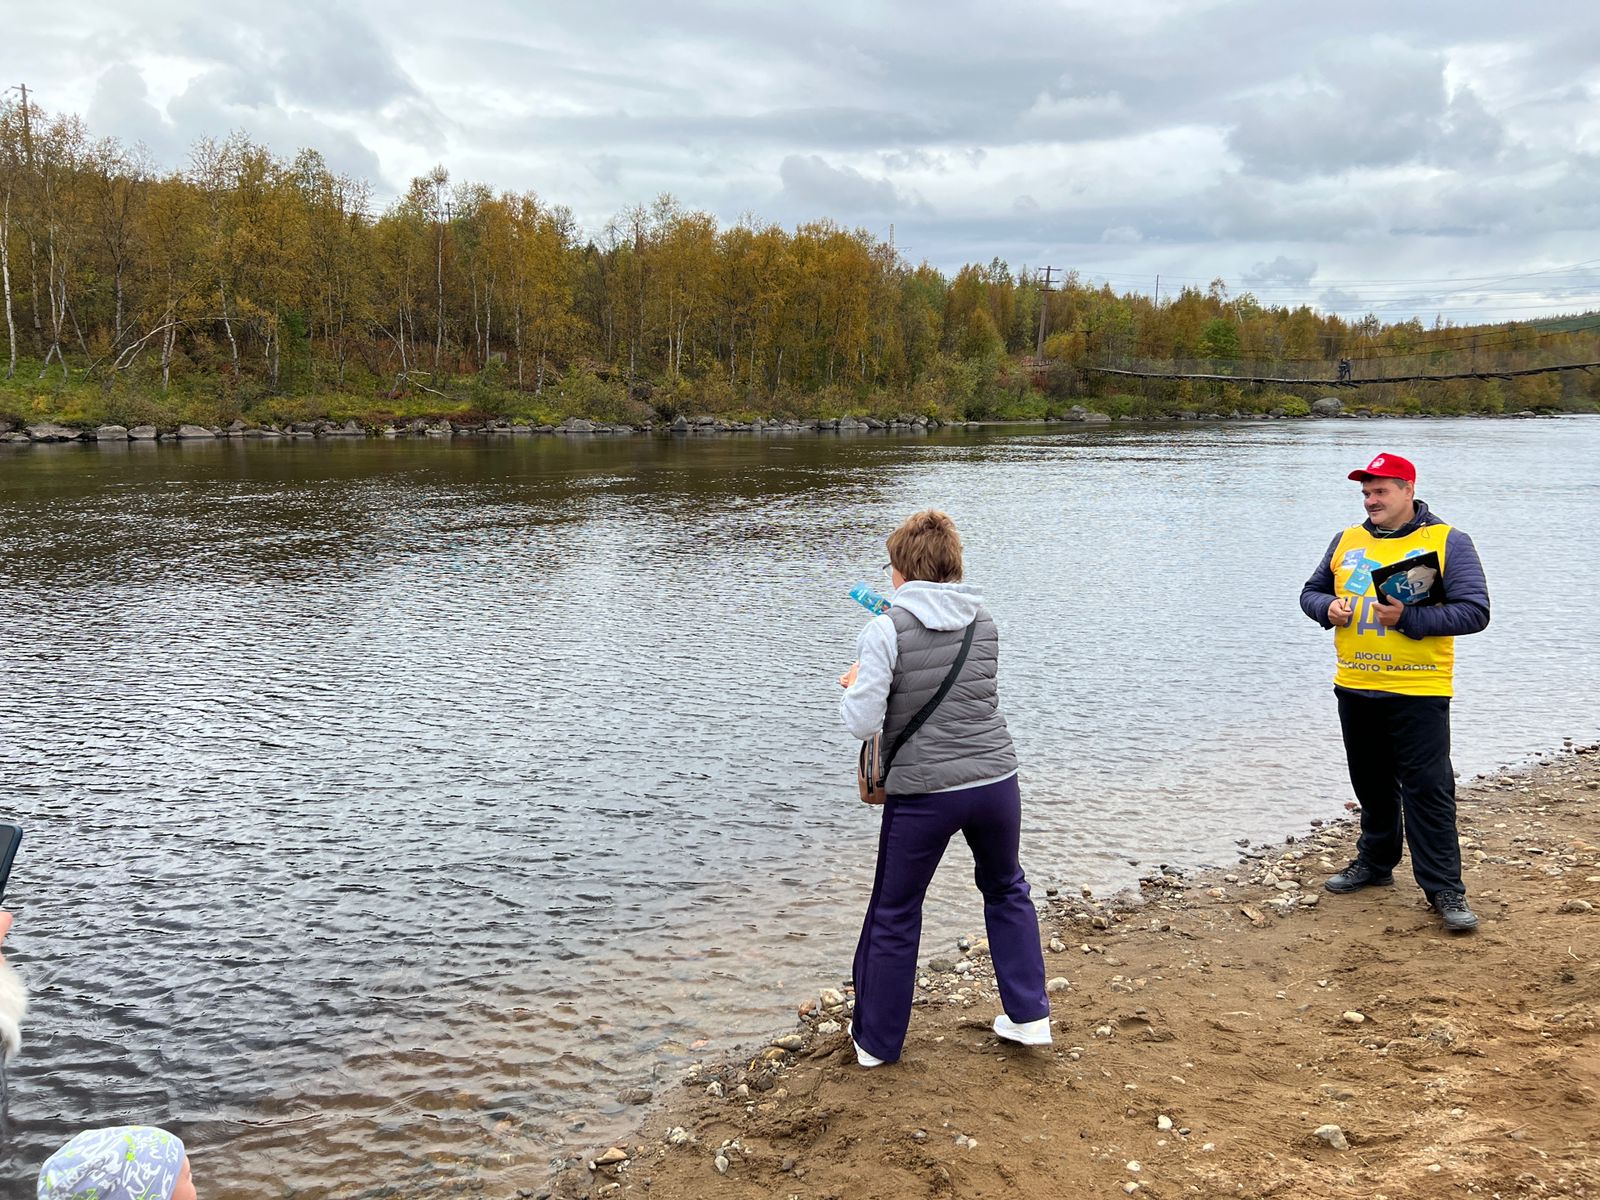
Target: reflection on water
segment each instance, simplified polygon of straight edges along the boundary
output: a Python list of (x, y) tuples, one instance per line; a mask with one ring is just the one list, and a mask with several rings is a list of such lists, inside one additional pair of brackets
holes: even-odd
[[(1457, 765), (1471, 772), (1597, 731), (1590, 676), (1592, 575), (1570, 539), (1600, 519), (1592, 478), (1600, 421), (1331, 423), (904, 437), (192, 445), (0, 449), (0, 564), (3, 808), (28, 828), (8, 901), (22, 912), (13, 945), (37, 992), (28, 1048), (12, 1073), (12, 1178), (26, 1176), (74, 1127), (130, 1119), (166, 1122), (195, 1147), (207, 1195), (503, 1194), (565, 1153), (605, 1141), (630, 1123), (616, 1092), (785, 1025), (792, 1000), (845, 976), (871, 870), (875, 815), (855, 803), (835, 681), (864, 617), (844, 592), (876, 569), (883, 535), (909, 510), (935, 503), (955, 513), (1004, 638), (1003, 701), (1025, 765), (1025, 862), (1036, 882), (1119, 887), (1153, 864), (1222, 860), (1238, 837), (1279, 837), (1345, 799), (1331, 695), (1330, 640), (1297, 612), (1297, 590), (1337, 527), (1361, 516), (1345, 471), (1387, 448), (1420, 462), (1422, 496), (1478, 540), (1496, 600), (1495, 624), (1462, 646)], [(961, 854), (951, 855), (929, 911), (929, 947), (981, 923)]]

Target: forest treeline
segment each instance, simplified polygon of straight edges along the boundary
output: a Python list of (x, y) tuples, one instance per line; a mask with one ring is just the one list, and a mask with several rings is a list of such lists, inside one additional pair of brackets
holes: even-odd
[[(184, 169), (158, 170), (144, 149), (93, 136), (78, 117), (11, 101), (0, 107), (0, 284), (5, 322), (0, 411), (137, 420), (218, 419), (254, 413), (399, 413), (466, 408), (491, 414), (638, 420), (681, 413), (829, 415), (897, 411), (956, 417), (1037, 416), (1080, 402), (1116, 412), (1300, 406), (1310, 390), (1106, 379), (1085, 367), (1179, 361), (1333, 379), (1338, 360), (1405, 359), (1434, 372), (1600, 359), (1600, 318), (1561, 333), (1534, 323), (1471, 327), (1346, 320), (1308, 308), (1267, 306), (1216, 281), (1160, 299), (1084, 285), (1073, 272), (1047, 291), (1040, 274), (995, 261), (946, 275), (926, 263), (913, 266), (877, 235), (823, 218), (788, 230), (750, 217), (728, 226), (665, 195), (585, 234), (568, 209), (530, 192), (502, 192), (434, 170), (378, 209), (369, 182), (334, 171), (315, 149), (284, 159), (242, 134), (196, 144)], [(1361, 403), (1449, 411), (1595, 406), (1600, 379), (1572, 374), (1362, 389)], [(1035, 367), (1042, 319), (1045, 367)]]

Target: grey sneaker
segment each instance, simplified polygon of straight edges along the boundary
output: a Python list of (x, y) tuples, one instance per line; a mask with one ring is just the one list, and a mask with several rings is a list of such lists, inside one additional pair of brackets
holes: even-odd
[(1466, 932), (1475, 929), (1480, 919), (1471, 911), (1464, 893), (1456, 891), (1440, 891), (1432, 897), (1430, 903), (1441, 917), (1446, 929), (1452, 932)]
[(1394, 881), (1392, 871), (1381, 871), (1358, 857), (1350, 863), (1345, 870), (1328, 878), (1324, 886), (1330, 892), (1341, 894), (1353, 892), (1369, 886), (1392, 886)]

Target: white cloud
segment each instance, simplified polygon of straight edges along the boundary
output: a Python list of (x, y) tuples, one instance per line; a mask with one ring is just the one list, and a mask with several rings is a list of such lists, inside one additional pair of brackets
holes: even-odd
[(1125, 127), (1131, 112), (1123, 98), (1115, 92), (1081, 95), (1058, 96), (1048, 91), (1041, 91), (1021, 117), (1020, 124), (1025, 133), (1035, 137), (1059, 137), (1072, 140), (1088, 137), (1100, 137)]
[(892, 214), (909, 209), (925, 209), (926, 205), (916, 196), (907, 197), (887, 178), (870, 178), (852, 166), (835, 167), (816, 155), (791, 155), (784, 158), (779, 168), (782, 185), (779, 201), (786, 208), (817, 213), (831, 212), (850, 217), (860, 214)]
[[(499, 189), (535, 189), (595, 230), (615, 211), (667, 191), (730, 222), (746, 212), (788, 222), (827, 216), (897, 229), (897, 241), (946, 269), (970, 260), (1079, 266), (1129, 281), (1251, 275), (1265, 297), (1314, 301), (1327, 277), (1355, 295), (1379, 296), (1359, 283), (1405, 269), (1430, 279), (1599, 258), (1600, 10), (1554, 0), (1526, 0), (1513, 11), (1487, 0), (1459, 0), (1445, 26), (1428, 6), (1367, 4), (1286, 9), (1256, 0), (1130, 0), (1111, 8), (1085, 0), (1053, 5), (937, 0), (906, 21), (902, 12), (861, 5), (731, 6), (724, 0), (690, 0), (668, 7), (636, 0), (590, 0), (581, 11), (531, 7), (516, 0), (462, 0), (453, 6), (324, 0), (146, 0), (143, 5), (79, 0), (69, 23), (39, 6), (7, 6), (5, 47), (47, 109), (83, 113), (95, 134), (145, 142), (165, 166), (181, 165), (193, 140), (242, 128), (284, 156), (314, 145), (338, 168), (370, 177), (380, 202), (435, 163)], [(1303, 278), (1284, 265), (1318, 264)]]
[(1304, 287), (1316, 273), (1317, 265), (1313, 259), (1291, 259), (1281, 254), (1269, 262), (1258, 262), (1243, 275), (1243, 281), (1249, 285), (1277, 284)]
[(93, 136), (114, 137), (129, 145), (144, 144), (156, 161), (169, 164), (180, 161), (187, 148), (181, 144), (177, 131), (151, 100), (149, 87), (141, 71), (131, 63), (115, 63), (98, 76), (85, 116)]
[(1381, 37), (1327, 48), (1305, 74), (1240, 102), (1238, 119), (1229, 134), (1229, 144), (1249, 174), (1288, 180), (1410, 163), (1492, 162), (1503, 141), (1503, 130), (1471, 88), (1463, 86), (1450, 96), (1445, 85), (1446, 55)]

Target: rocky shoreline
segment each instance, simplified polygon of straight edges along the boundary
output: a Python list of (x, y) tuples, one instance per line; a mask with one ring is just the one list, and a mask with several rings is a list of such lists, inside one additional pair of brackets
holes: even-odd
[[(972, 429), (997, 425), (1030, 425), (1039, 421), (946, 421), (936, 417), (904, 414), (888, 420), (870, 417), (733, 421), (707, 416), (634, 424), (615, 424), (570, 417), (559, 424), (535, 424), (505, 420), (475, 421), (442, 417), (362, 422), (354, 419), (264, 423), (236, 420), (225, 426), (195, 424), (79, 427), (48, 421), (22, 425), (0, 420), (0, 443), (23, 444), (78, 442), (110, 443), (178, 441), (374, 438), (445, 438), (479, 436), (696, 435), (746, 433), (913, 432), (943, 429)], [(1224, 412), (1177, 412), (1164, 417), (1114, 416), (1076, 405), (1059, 415), (1043, 417), (1043, 423), (1098, 425), (1185, 422), (1300, 420), (1322, 418), (1369, 419), (1406, 415), (1364, 408), (1348, 409), (1334, 396), (1315, 401), (1309, 415), (1295, 415), (1278, 408), (1266, 413)], [(1527, 419), (1555, 415), (1526, 410), (1502, 417)]]
[(583, 1200), (602, 1196), (827, 1198), (1164, 1196), (1584, 1196), (1600, 1179), (1600, 886), (1600, 743), (1564, 751), (1462, 786), (1459, 806), (1465, 878), (1484, 925), (1470, 937), (1445, 935), (1401, 866), (1395, 888), (1325, 897), (1320, 882), (1353, 855), (1354, 818), (1319, 821), (1279, 845), (1245, 847), (1235, 867), (1155, 873), (1116, 897), (1048, 893), (1040, 918), (1057, 1042), (1039, 1050), (1003, 1044), (987, 1028), (999, 1002), (984, 940), (970, 937), (926, 961), (919, 975), (911, 1035), (900, 1063), (868, 1072), (855, 1066), (844, 1027), (852, 1004), (848, 986), (824, 987), (798, 1004), (796, 1027), (735, 1060), (694, 1065), (625, 1143), (600, 1147), (519, 1196)]
[(920, 416), (885, 420), (846, 417), (826, 420), (730, 422), (709, 417), (681, 418), (669, 423), (610, 424), (572, 417), (558, 425), (522, 423), (505, 420), (478, 422), (441, 418), (363, 424), (353, 419), (342, 422), (322, 420), (276, 424), (251, 424), (238, 419), (226, 427), (186, 424), (171, 427), (103, 425), (90, 429), (43, 422), (17, 429), (0, 422), (0, 441), (16, 443), (167, 441), (204, 441), (222, 439), (442, 438), (477, 436), (704, 434), (781, 432), (786, 433), (908, 430), (977, 427), (978, 422), (947, 422)]

